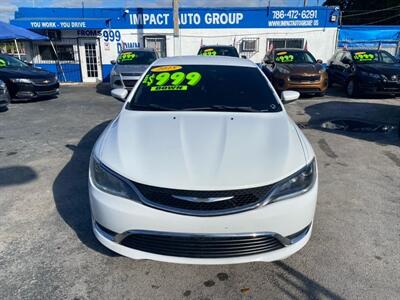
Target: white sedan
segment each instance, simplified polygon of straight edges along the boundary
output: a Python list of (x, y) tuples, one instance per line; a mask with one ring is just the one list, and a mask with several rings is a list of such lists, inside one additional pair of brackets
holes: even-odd
[(189, 56), (159, 59), (149, 67), (130, 94), (124, 89), (112, 90), (113, 96), (126, 101), (122, 111), (109, 125), (96, 142), (91, 158), (89, 177), (89, 190), (94, 232), (99, 241), (108, 248), (130, 258), (194, 264), (225, 264), (281, 260), (300, 250), (310, 238), (317, 199), (317, 172), (314, 152), (306, 138), (284, 110), (283, 103), (298, 99), (299, 93), (291, 91), (283, 92), (281, 100), (261, 70), (249, 60), (229, 57), (215, 57)]

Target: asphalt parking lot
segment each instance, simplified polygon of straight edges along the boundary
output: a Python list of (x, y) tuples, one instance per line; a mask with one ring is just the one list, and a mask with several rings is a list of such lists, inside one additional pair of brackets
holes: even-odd
[(147, 261), (135, 261), (115, 254), (103, 247), (92, 235), (87, 188), (87, 173), (89, 157), (93, 144), (108, 122), (113, 119), (122, 107), (121, 103), (91, 87), (72, 86), (62, 88), (60, 97), (50, 100), (10, 104), (9, 110), (0, 114), (0, 299), (248, 299), (398, 299), (400, 294), (400, 144), (397, 129), (389, 132), (348, 132), (323, 129), (319, 126), (324, 120), (350, 117), (398, 125), (400, 118), (400, 98), (347, 100), (340, 92), (332, 91), (325, 98), (306, 98), (288, 105), (287, 109), (312, 143), (318, 159), (320, 176), (320, 188), (313, 234), (309, 243), (298, 253), (283, 261), (272, 263), (254, 263), (238, 265), (208, 266), (180, 265)]

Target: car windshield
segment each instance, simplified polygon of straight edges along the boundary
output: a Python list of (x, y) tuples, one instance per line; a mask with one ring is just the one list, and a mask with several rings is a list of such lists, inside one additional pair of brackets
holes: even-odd
[(353, 51), (352, 53), (352, 57), (356, 64), (364, 64), (379, 63), (392, 64), (396, 63), (396, 59), (386, 51), (368, 51), (370, 50), (363, 51), (359, 50), (361, 51)]
[(0, 68), (22, 68), (29, 67), (27, 64), (18, 59), (11, 56), (4, 55), (0, 55)]
[(259, 69), (254, 67), (223, 66), (207, 65), (167, 65), (169, 66), (154, 67), (148, 72), (139, 86), (131, 102), (127, 105), (127, 109), (134, 110), (166, 110), (231, 111), (260, 112), (275, 112), (283, 110), (275, 98), (272, 90)]
[(157, 58), (155, 52), (149, 51), (136, 51), (132, 50), (134, 51), (125, 51), (120, 54), (117, 60), (118, 64), (123, 65), (149, 65), (154, 62)]
[(199, 49), (198, 55), (209, 56), (226, 56), (239, 57), (239, 55), (235, 47), (223, 47), (219, 46), (217, 47), (203, 47)]
[(311, 55), (311, 53), (304, 51), (279, 51), (275, 53), (275, 56), (274, 61), (277, 63), (299, 64), (306, 63), (315, 64), (316, 62), (315, 58)]

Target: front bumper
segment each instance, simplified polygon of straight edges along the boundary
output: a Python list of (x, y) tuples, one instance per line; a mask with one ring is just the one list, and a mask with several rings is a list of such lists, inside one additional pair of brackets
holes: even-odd
[(21, 99), (34, 99), (42, 97), (50, 96), (54, 96), (58, 94), (59, 92), (59, 84), (58, 82), (46, 85), (38, 85), (32, 84), (18, 83), (14, 84), (13, 89), (14, 93), (13, 97)]
[(10, 100), (9, 95), (7, 89), (1, 89), (0, 87), (0, 107), (6, 107), (9, 103)]
[[(308, 81), (306, 80), (291, 80), (292, 73), (288, 76), (282, 76), (284, 77), (274, 79), (274, 86), (277, 91), (281, 92), (285, 90), (294, 90), (299, 92), (303, 94), (308, 94), (323, 93), (327, 90), (328, 86), (328, 77), (326, 73), (315, 75), (320, 77), (319, 80)], [(306, 75), (309, 76), (311, 75)]]
[(140, 79), (141, 75), (133, 76), (127, 76), (113, 75), (111, 78), (111, 85), (112, 89), (121, 88), (131, 89), (135, 86), (136, 82)]
[[(273, 261), (283, 259), (300, 250), (307, 242), (311, 235), (311, 227), (301, 236), (301, 231), (309, 226), (313, 221), (317, 197), (318, 182), (316, 182), (312, 189), (307, 193), (297, 197), (270, 204), (263, 207), (240, 213), (213, 217), (199, 217), (177, 214), (152, 208), (137, 202), (108, 194), (97, 189), (89, 178), (89, 191), (94, 233), (99, 241), (108, 248), (125, 256), (135, 259), (149, 259), (168, 262), (195, 264), (230, 264), (257, 261)], [(138, 232), (161, 232), (165, 235), (174, 236), (178, 234), (211, 236), (220, 235), (257, 235), (269, 233), (277, 237), (282, 241), (295, 233), (299, 233), (293, 243), (283, 243), (283, 247), (271, 251), (249, 255), (231, 257), (203, 258), (172, 255), (162, 255), (155, 251), (144, 251), (123, 245), (123, 239), (127, 234)]]
[(359, 90), (364, 93), (373, 94), (399, 94), (400, 92), (400, 81), (392, 81), (380, 79), (373, 79), (366, 77), (361, 77), (357, 79)]

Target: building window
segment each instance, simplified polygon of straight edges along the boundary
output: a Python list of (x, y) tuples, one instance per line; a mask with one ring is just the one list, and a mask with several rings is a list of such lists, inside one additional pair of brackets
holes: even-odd
[(242, 39), (240, 43), (240, 52), (258, 52), (259, 48), (259, 39), (257, 38), (250, 38), (246, 39)]
[(0, 43), (0, 53), (8, 54), (14, 56), (14, 57), (18, 57), (18, 52), (19, 50), (19, 54), (21, 57), (22, 60), (26, 55), (25, 43), (21, 42), (17, 42), (18, 48), (18, 51), (14, 40), (9, 42), (6, 42)]
[(269, 39), (268, 42), (268, 49), (275, 48), (273, 49), (282, 48), (292, 48), (303, 49), (304, 45), (304, 39)]
[(50, 45), (40, 45), (38, 46), (40, 58), (42, 61), (46, 61), (50, 60), (53, 61), (57, 60), (64, 61), (75, 61), (73, 45), (55, 45), (56, 54), (54, 51), (52, 46)]

